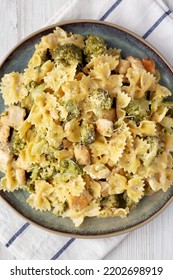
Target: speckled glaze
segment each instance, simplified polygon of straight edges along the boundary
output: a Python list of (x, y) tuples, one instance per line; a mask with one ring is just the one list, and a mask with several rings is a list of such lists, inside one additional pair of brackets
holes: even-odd
[[(11, 206), (16, 212), (20, 214), (26, 219), (43, 229), (49, 230), (55, 233), (76, 237), (87, 238), (91, 238), (106, 237), (127, 232), (143, 225), (151, 220), (164, 210), (171, 201), (173, 201), (173, 186), (165, 193), (161, 191), (151, 196), (143, 198), (136, 209), (134, 209), (124, 220), (118, 217), (114, 218), (86, 218), (84, 223), (79, 228), (75, 228), (71, 220), (67, 218), (63, 219), (54, 215), (49, 212), (41, 212), (33, 209), (26, 203), (26, 199), (29, 193), (20, 190), (10, 193), (0, 191), (0, 194), (9, 207)], [(51, 32), (57, 25), (68, 31), (85, 35), (93, 33), (102, 37), (107, 43), (110, 46), (122, 49), (122, 56), (132, 55), (140, 58), (147, 57), (154, 59), (162, 77), (160, 83), (168, 88), (173, 92), (173, 70), (166, 60), (154, 48), (141, 38), (125, 29), (109, 23), (99, 21), (81, 20), (55, 24), (37, 32), (28, 37), (12, 50), (2, 64), (0, 70), (0, 80), (5, 73), (9, 73), (13, 71), (22, 71), (27, 66), (28, 62), (34, 51), (35, 44), (38, 43), (41, 37)], [(0, 94), (0, 112), (4, 111), (4, 103)]]

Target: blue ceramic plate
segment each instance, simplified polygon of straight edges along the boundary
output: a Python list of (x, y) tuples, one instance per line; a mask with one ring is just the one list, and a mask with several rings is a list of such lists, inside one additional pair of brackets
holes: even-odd
[[(165, 193), (161, 191), (149, 197), (144, 197), (140, 202), (137, 208), (132, 211), (127, 218), (123, 219), (118, 217), (114, 218), (86, 218), (84, 223), (79, 228), (75, 228), (72, 221), (66, 217), (65, 219), (59, 218), (49, 212), (42, 212), (34, 210), (26, 203), (27, 193), (21, 190), (10, 193), (1, 191), (0, 194), (5, 201), (14, 209), (24, 217), (35, 224), (45, 229), (53, 231), (59, 234), (63, 234), (78, 237), (92, 238), (110, 236), (126, 232), (134, 229), (146, 223), (158, 215), (173, 199), (173, 186)], [(4, 74), (14, 71), (23, 71), (34, 51), (34, 47), (39, 41), (42, 36), (52, 32), (55, 26), (59, 26), (68, 31), (85, 35), (93, 33), (98, 35), (104, 39), (110, 47), (114, 47), (122, 49), (122, 56), (132, 55), (141, 58), (148, 57), (154, 60), (162, 76), (160, 83), (168, 88), (173, 92), (173, 70), (166, 60), (150, 45), (144, 40), (127, 30), (115, 25), (99, 21), (79, 20), (81, 21), (75, 21), (60, 23), (50, 26), (35, 33), (23, 41), (16, 47), (12, 51), (4, 61), (0, 69), (0, 80)], [(4, 111), (4, 104), (0, 95), (0, 112)]]

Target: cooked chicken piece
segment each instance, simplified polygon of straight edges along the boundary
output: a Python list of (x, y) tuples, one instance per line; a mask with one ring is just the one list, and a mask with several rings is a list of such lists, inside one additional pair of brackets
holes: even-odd
[(107, 111), (105, 110), (103, 114), (103, 119), (106, 119), (110, 121), (114, 122), (116, 118), (116, 109), (115, 108), (111, 108), (111, 109)]
[(67, 139), (63, 139), (63, 147), (64, 149), (68, 149), (72, 144), (72, 142)]
[(14, 106), (9, 107), (8, 111), (8, 115), (2, 116), (1, 121), (3, 124), (14, 128), (17, 129), (21, 126), (24, 120), (25, 114), (26, 114), (24, 109), (18, 106), (12, 105)]
[(87, 190), (85, 190), (79, 195), (81, 196), (75, 196), (69, 195), (69, 200), (68, 200), (70, 208), (72, 208), (76, 209), (81, 210), (87, 206), (91, 201), (92, 200), (92, 196), (90, 194)]
[(109, 183), (108, 182), (100, 181), (99, 182), (101, 186), (101, 193), (102, 197), (105, 197), (109, 195), (109, 191), (108, 193), (109, 189)]
[(74, 154), (77, 162), (81, 165), (89, 165), (91, 161), (90, 158), (90, 153), (87, 146), (78, 144), (78, 145), (75, 146), (74, 150)]
[(1, 144), (0, 147), (0, 171), (4, 172), (5, 173), (7, 168), (7, 164), (9, 163), (12, 158), (12, 154), (10, 150), (7, 146)]
[(21, 186), (25, 185), (26, 181), (26, 177), (25, 172), (23, 169), (19, 168), (17, 169), (16, 170), (16, 177), (17, 181), (20, 185)]
[(7, 143), (8, 139), (10, 135), (10, 127), (4, 124), (3, 123), (1, 127), (1, 123), (0, 125), (0, 142), (3, 143)]
[(126, 61), (129, 61), (132, 68), (137, 69), (135, 68), (145, 69), (142, 62), (139, 58), (136, 58), (132, 56), (128, 56), (126, 59), (128, 60)]
[(147, 58), (143, 58), (142, 61), (143, 65), (146, 70), (147, 71), (153, 74), (156, 72), (155, 63), (152, 59)]
[(117, 71), (120, 75), (121, 74), (125, 75), (127, 72), (127, 71), (131, 64), (130, 63), (128, 60), (120, 59), (118, 66), (116, 68), (116, 73)]
[(96, 126), (97, 130), (100, 134), (104, 136), (111, 137), (111, 136), (113, 132), (113, 122), (106, 119), (98, 119), (96, 122)]

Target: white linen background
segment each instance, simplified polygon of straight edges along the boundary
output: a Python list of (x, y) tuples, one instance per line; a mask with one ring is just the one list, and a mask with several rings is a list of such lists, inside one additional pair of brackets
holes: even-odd
[[(125, 235), (97, 240), (86, 240), (78, 239), (70, 241), (71, 239), (53, 234), (48, 233), (30, 225), (19, 237), (14, 240), (8, 248), (17, 259), (51, 259), (59, 251), (64, 251), (60, 255), (59, 259), (102, 259), (111, 250), (118, 245)], [(131, 30), (142, 36), (147, 32), (168, 9), (161, 0), (154, 1), (150, 0), (144, 0), (140, 1), (136, 0), (125, 0), (120, 2), (116, 9), (106, 18), (106, 21), (114, 22)], [(53, 19), (50, 20), (49, 23), (66, 20), (81, 18), (100, 19), (111, 6), (118, 1), (112, 0), (99, 1), (97, 0), (92, 0), (84, 1), (74, 0), (72, 1), (66, 1), (65, 6), (60, 9)], [(168, 38), (173, 38), (173, 29), (172, 14), (169, 14), (151, 35), (146, 39), (149, 41), (159, 49), (161, 53), (165, 55), (170, 62), (173, 63), (173, 57), (170, 56), (173, 48), (173, 44), (161, 44), (161, 41), (163, 42)], [(11, 238), (26, 222), (8, 209), (2, 200), (0, 200), (0, 240), (6, 245)], [(70, 245), (65, 251), (61, 250), (65, 244)], [(160, 38), (160, 34), (162, 34), (162, 41)]]

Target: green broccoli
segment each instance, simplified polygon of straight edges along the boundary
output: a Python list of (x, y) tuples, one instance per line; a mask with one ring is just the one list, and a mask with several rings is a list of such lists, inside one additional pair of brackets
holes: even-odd
[(29, 173), (30, 174), (29, 177), (31, 181), (31, 183), (36, 180), (41, 179), (46, 180), (52, 178), (55, 172), (56, 171), (54, 166), (52, 165), (44, 167), (39, 166), (41, 165), (35, 164), (31, 166)]
[(66, 109), (68, 113), (67, 117), (67, 121), (69, 121), (73, 119), (74, 118), (78, 117), (80, 113), (79, 109), (75, 101), (73, 100), (68, 100), (65, 106)]
[[(147, 167), (148, 166), (150, 165), (153, 160), (154, 160), (157, 155), (157, 154), (159, 151), (159, 145), (158, 138), (156, 137), (152, 137), (153, 136), (149, 137), (145, 137), (147, 138), (143, 141), (146, 141), (147, 144), (149, 144), (149, 147), (146, 153), (145, 154), (140, 156), (140, 158), (143, 162), (143, 165)], [(161, 150), (161, 147), (160, 148)]]
[(119, 207), (119, 203), (118, 196), (116, 195), (112, 195), (108, 196), (102, 199), (101, 201), (101, 205), (102, 207), (111, 208), (111, 209), (113, 208), (117, 208)]
[(105, 51), (105, 55), (106, 54), (110, 56), (120, 56), (120, 54), (121, 50), (119, 49), (113, 48), (109, 48)]
[(126, 190), (123, 194), (123, 198), (125, 202), (125, 207), (129, 207), (129, 209), (133, 209), (136, 208), (137, 204), (138, 203), (136, 203), (128, 196)]
[(94, 107), (93, 111), (97, 117), (102, 117), (104, 110), (110, 110), (112, 106), (113, 102), (112, 98), (110, 96), (108, 91), (101, 88), (98, 88), (93, 91), (89, 98)]
[(142, 99), (135, 99), (131, 101), (125, 109), (128, 117), (130, 118), (137, 123), (145, 119), (147, 119), (149, 110), (149, 106), (150, 102), (148, 100)]
[(48, 166), (43, 168), (41, 168), (40, 175), (41, 179), (46, 180), (52, 178), (55, 172), (55, 167), (52, 165)]
[(13, 154), (15, 155), (19, 155), (20, 151), (24, 149), (26, 145), (26, 143), (24, 139), (20, 138), (19, 133), (15, 130), (13, 130), (10, 143), (11, 149)]
[(76, 177), (76, 176), (81, 174), (81, 175), (83, 174), (83, 170), (82, 169), (74, 160), (70, 159), (65, 159), (61, 161), (59, 165), (59, 169), (61, 176), (64, 175), (64, 177)]
[(85, 43), (84, 53), (86, 62), (89, 62), (94, 54), (95, 57), (96, 56), (103, 54), (106, 50), (106, 45), (103, 39), (99, 37), (96, 35), (88, 35), (86, 40)]
[(83, 122), (81, 126), (80, 132), (81, 134), (81, 141), (82, 143), (87, 145), (88, 144), (92, 144), (95, 140), (95, 129), (93, 125), (94, 124), (88, 124)]
[(55, 178), (56, 181), (63, 182), (67, 182), (73, 178), (74, 178), (79, 175), (81, 175), (83, 174), (83, 170), (80, 165), (79, 165), (72, 159), (68, 158), (68, 159), (61, 160), (58, 166), (58, 171), (54, 178)]
[(29, 173), (29, 182), (31, 183), (36, 180), (38, 179), (42, 179), (40, 177), (40, 171), (41, 167), (37, 164), (33, 164), (30, 169), (28, 173)]
[(67, 44), (63, 45), (59, 45), (52, 54), (53, 59), (54, 59), (56, 62), (61, 63), (66, 66), (68, 66), (74, 63), (75, 62), (79, 63), (77, 64), (82, 64), (82, 49), (81, 49), (77, 46), (73, 44)]

